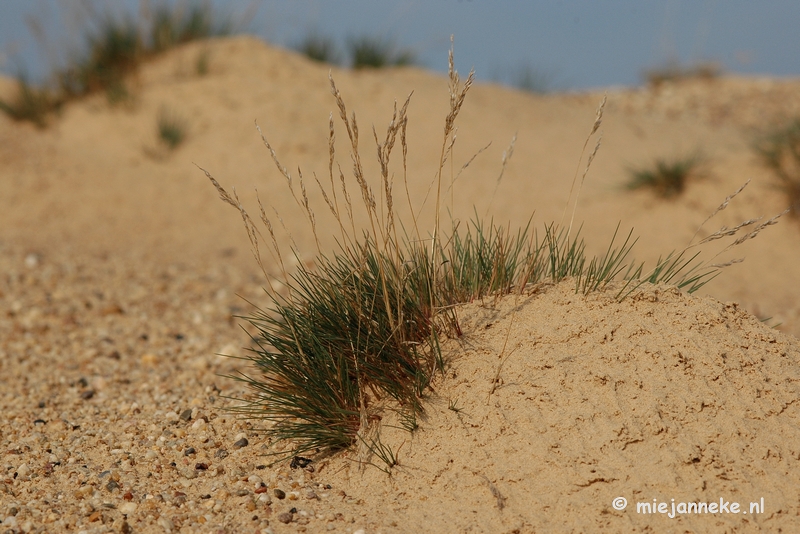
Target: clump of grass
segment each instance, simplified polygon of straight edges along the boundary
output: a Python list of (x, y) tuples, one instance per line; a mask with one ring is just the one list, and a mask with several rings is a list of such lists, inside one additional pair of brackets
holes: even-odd
[(390, 40), (380, 37), (366, 36), (349, 39), (348, 48), (350, 54), (352, 67), (356, 69), (369, 68), (380, 68), (396, 66), (405, 66), (413, 64), (415, 60), (415, 56), (413, 52), (409, 50), (397, 50), (394, 44)]
[(509, 65), (502, 67), (498, 67), (492, 76), (493, 80), (499, 83), (503, 83), (529, 93), (538, 94), (545, 94), (554, 91), (556, 87), (556, 74), (553, 70), (537, 67), (531, 63), (523, 61), (514, 66)]
[(66, 69), (57, 75), (61, 89), (68, 99), (99, 91), (106, 91), (112, 101), (120, 95), (124, 95), (128, 92), (124, 86), (126, 76), (134, 72), (141, 60), (145, 50), (136, 21), (129, 17), (115, 17), (106, 13), (99, 23), (99, 29), (86, 35), (88, 53), (84, 58), (76, 60)]
[(513, 85), (521, 90), (537, 94), (544, 94), (551, 91), (553, 84), (552, 75), (544, 71), (537, 69), (530, 65), (522, 65), (514, 75), (512, 81)]
[(719, 63), (713, 62), (700, 62), (688, 65), (682, 65), (676, 61), (671, 61), (662, 66), (645, 71), (643, 76), (648, 84), (656, 89), (667, 82), (677, 82), (689, 80), (705, 80), (709, 81), (719, 77), (722, 72), (722, 68)]
[[(14, 102), (0, 102), (0, 109), (16, 120), (29, 120), (42, 127), (47, 124), (46, 118), (66, 102), (99, 92), (105, 92), (111, 105), (130, 101), (132, 94), (128, 81), (143, 62), (178, 45), (191, 41), (229, 33), (231, 25), (228, 19), (220, 19), (211, 9), (210, 4), (197, 2), (178, 2), (173, 9), (165, 0), (157, 4), (151, 16), (147, 9), (139, 9), (142, 14), (138, 19), (131, 16), (117, 15), (109, 11), (97, 14), (91, 11), (86, 23), (84, 52), (73, 57), (66, 67), (53, 74), (55, 91), (31, 86), (23, 75), (18, 76), (19, 95)], [(198, 72), (207, 71), (207, 58), (198, 61)]]
[(690, 177), (698, 175), (699, 168), (704, 159), (698, 154), (693, 154), (685, 157), (671, 160), (663, 159), (657, 159), (651, 168), (630, 169), (631, 179), (626, 186), (630, 191), (642, 188), (650, 188), (657, 195), (663, 198), (671, 198), (682, 194)]
[(187, 133), (187, 121), (180, 115), (174, 111), (165, 107), (161, 107), (158, 114), (157, 121), (158, 138), (161, 143), (170, 150), (174, 150), (185, 141)]
[[(695, 244), (661, 258), (650, 272), (629, 257), (635, 241), (630, 234), (621, 244), (616, 244), (616, 231), (604, 255), (587, 259), (584, 240), (569, 226), (546, 225), (542, 234), (530, 231), (530, 227), (515, 231), (476, 219), (465, 229), (454, 222), (446, 232), (441, 225), (443, 170), (456, 142), (455, 123), (473, 81), (473, 73), (462, 83), (454, 68), (451, 48), (449, 67), (450, 108), (445, 123), (437, 175), (430, 188), (436, 191), (433, 230), (425, 236), (414, 217), (407, 226), (396, 220), (396, 195), (388, 161), (397, 143), (401, 149), (406, 196), (411, 213), (415, 213), (407, 187), (407, 111), (411, 97), (394, 110), (383, 140), (374, 132), (379, 167), (378, 196), (364, 173), (359, 147), (359, 128), (331, 77), (331, 89), (350, 147), (353, 185), (336, 164), (334, 118), (329, 123), (329, 185), (314, 177), (336, 228), (338, 246), (329, 254), (322, 254), (317, 233), (318, 215), (310, 204), (302, 172), (294, 176), (281, 163), (263, 133), (262, 140), (314, 234), (319, 253), (313, 268), (300, 261), (296, 272), (288, 272), (285, 254), (278, 245), (273, 218), (259, 199), (259, 218), (266, 233), (253, 220), (235, 192), (230, 195), (208, 171), (204, 171), (224, 202), (235, 208), (243, 220), (256, 259), (267, 280), (270, 306), (244, 318), (253, 327), (252, 348), (246, 357), (253, 369), (230, 377), (245, 383), (252, 393), (235, 410), (246, 417), (271, 422), (265, 430), (275, 442), (289, 442), (294, 448), (285, 458), (309, 452), (328, 452), (359, 445), (391, 469), (397, 464), (396, 454), (374, 437), (382, 409), (397, 411), (400, 425), (411, 432), (417, 428), (417, 417), (424, 413), (426, 393), (436, 376), (443, 375), (447, 366), (439, 346), (444, 336), (462, 335), (455, 308), (456, 304), (513, 293), (520, 295), (528, 288), (573, 279), (576, 292), (585, 294), (605, 288), (616, 279), (623, 281), (617, 297), (622, 299), (645, 283), (671, 283), (693, 293), (734, 260), (721, 264), (702, 262), (688, 252), (693, 247), (745, 231), (727, 250), (751, 238), (777, 221), (777, 217), (760, 224), (756, 218), (729, 229), (725, 227)], [(261, 251), (265, 240), (287, 292), (279, 293), (265, 267)], [(354, 211), (363, 209), (368, 222), (364, 230), (356, 229)], [(584, 148), (602, 123), (604, 98)], [(716, 212), (722, 211), (741, 189), (726, 199)], [(583, 178), (598, 149), (589, 156)], [(361, 203), (353, 203), (352, 195), (360, 196)]]
[(794, 217), (800, 217), (800, 117), (790, 120), (786, 125), (775, 128), (763, 134), (754, 142), (753, 147), (763, 164), (770, 168), (777, 178), (779, 186), (786, 196), (789, 202), (791, 213)]
[(232, 26), (230, 20), (215, 14), (208, 3), (193, 2), (189, 3), (184, 2), (176, 4), (173, 9), (166, 3), (162, 3), (153, 10), (148, 53), (160, 53), (187, 42), (205, 39), (211, 37), (230, 34)]
[(335, 42), (331, 37), (315, 33), (309, 33), (305, 38), (294, 47), (298, 51), (314, 61), (336, 65), (340, 64), (340, 54)]
[(17, 92), (13, 100), (8, 102), (0, 99), (0, 109), (13, 119), (19, 121), (28, 121), (33, 123), (41, 129), (47, 126), (48, 116), (61, 105), (61, 101), (55, 97), (49, 89), (35, 87), (29, 84), (25, 75), (21, 74), (17, 76)]
[(208, 74), (210, 67), (210, 53), (207, 49), (203, 49), (198, 55), (195, 62), (195, 71), (198, 76), (204, 76)]

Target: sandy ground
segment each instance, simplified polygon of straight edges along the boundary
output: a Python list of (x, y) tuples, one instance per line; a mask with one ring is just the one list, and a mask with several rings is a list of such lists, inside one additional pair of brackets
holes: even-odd
[[(399, 455), (390, 476), (372, 465), (362, 469), (349, 454), (297, 466), (268, 467), (270, 444), (256, 423), (238, 420), (227, 409), (247, 391), (225, 375), (248, 370), (246, 362), (216, 355), (240, 355), (248, 340), (236, 316), (252, 311), (246, 301), (264, 302), (261, 276), (237, 214), (221, 202), (196, 163), (253, 207), (256, 186), (263, 201), (278, 208), (306, 262), (314, 259), (313, 237), (253, 126), (256, 119), (287, 168), (328, 179), (328, 116), (336, 110), (328, 85), (328, 68), (245, 37), (186, 46), (146, 66), (135, 82), (137, 95), (130, 106), (110, 108), (102, 95), (72, 104), (44, 131), (0, 117), (0, 400), (4, 412), (0, 424), (0, 527), (13, 532), (715, 532), (792, 531), (800, 523), (797, 412), (800, 317), (800, 226), (787, 218), (719, 259), (746, 257), (693, 297), (666, 287), (648, 288), (619, 304), (609, 292), (580, 297), (566, 284), (538, 288), (522, 297), (471, 304), (460, 312), (466, 335), (446, 345), (453, 364), (431, 394), (427, 416), (413, 436), (384, 422), (382, 437)], [(787, 203), (748, 146), (755, 132), (800, 111), (800, 80), (724, 78), (638, 89), (610, 89), (602, 128), (604, 141), (584, 186), (576, 217), (591, 253), (603, 251), (617, 224), (641, 237), (634, 254), (645, 261), (686, 245), (722, 200), (750, 178), (749, 187), (697, 234), (701, 237), (752, 217), (776, 215)], [(603, 92), (540, 96), (480, 84), (471, 90), (460, 118), (452, 175), (474, 154), (491, 142), (458, 177), (446, 203), (458, 217), (487, 213), (512, 226), (560, 221), (583, 146)], [(437, 166), (448, 99), (446, 78), (418, 69), (408, 68), (376, 72), (331, 71), (351, 111), (357, 112), (366, 167), (374, 173), (371, 126), (384, 131), (394, 102), (413, 94), (409, 114), (409, 193), (416, 206), (422, 205)], [(624, 189), (628, 168), (700, 149), (706, 158), (705, 173), (674, 201)], [(187, 119), (189, 136), (172, 154), (156, 150), (156, 116), (164, 105)], [(681, 513), (679, 503), (717, 503), (729, 503), (717, 513)], [(344, 131), (337, 122), (337, 153), (345, 173), (350, 167)], [(637, 512), (638, 503), (673, 505), (678, 515)], [(502, 154), (516, 133), (515, 152), (498, 185)], [(210, 73), (200, 77), (192, 68), (201, 53), (210, 53)], [(312, 205), (323, 206), (319, 190), (308, 188)], [(625, 510), (614, 509), (617, 496), (628, 500)], [(499, 365), (501, 385), (490, 394)], [(397, 159), (392, 168), (399, 181), (403, 171)]]

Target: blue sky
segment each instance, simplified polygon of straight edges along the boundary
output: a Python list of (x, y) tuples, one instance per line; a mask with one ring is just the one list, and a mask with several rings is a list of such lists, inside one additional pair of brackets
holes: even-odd
[[(226, 1), (211, 0), (215, 8), (245, 22), (241, 26), (275, 44), (290, 47), (312, 31), (332, 37), (343, 50), (348, 37), (378, 34), (391, 39), (399, 46), (414, 51), (420, 64), (435, 70), (445, 70), (450, 33), (455, 35), (457, 67), (462, 73), (474, 66), (478, 79), (509, 81), (526, 68), (543, 77), (545, 84), (555, 89), (580, 89), (603, 86), (640, 84), (644, 70), (662, 65), (671, 60), (687, 65), (699, 61), (718, 61), (726, 71), (781, 76), (800, 76), (800, 0), (663, 0), (584, 0), (562, 1), (481, 0), (410, 0), (391, 2), (371, 0), (238, 0)], [(80, 26), (86, 15), (79, 0), (1, 0), (0, 5), (0, 70), (13, 74), (20, 62), (36, 77), (48, 71), (47, 55), (28, 29), (27, 19), (37, 18), (47, 34), (52, 56), (77, 47)], [(137, 13), (142, 0), (90, 1), (96, 7)]]

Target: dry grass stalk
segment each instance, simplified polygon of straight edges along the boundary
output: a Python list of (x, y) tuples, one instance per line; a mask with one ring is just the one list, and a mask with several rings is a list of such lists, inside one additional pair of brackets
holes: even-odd
[[(513, 155), (515, 145), (517, 138), (517, 132), (515, 132), (507, 149), (503, 152), (501, 160), (501, 169), (495, 183), (495, 187), (487, 207), (486, 216), (488, 216), (488, 214), (500, 185), (508, 163)], [(477, 154), (465, 164), (462, 170), (472, 161)]]
[(698, 228), (690, 241), (694, 241), (694, 239), (705, 224), (718, 213), (726, 209), (732, 199), (742, 192), (749, 184), (752, 181), (749, 178), (745, 183), (734, 192), (726, 197), (724, 201), (704, 220)]
[[(564, 208), (559, 226), (563, 223), (564, 218), (571, 199), (575, 184), (576, 184), (581, 162), (586, 149), (591, 138), (597, 131), (602, 123), (604, 109), (607, 102), (607, 94), (605, 94), (596, 111), (596, 116), (591, 130), (585, 141), (581, 151), (572, 184), (571, 185), (567, 201)], [(581, 187), (590, 166), (592, 157), (587, 164), (581, 183)], [(573, 208), (572, 219), (574, 219), (574, 215), (577, 208), (577, 194)], [(592, 155), (596, 154), (599, 147), (600, 141), (599, 139)], [(571, 221), (570, 228), (573, 225)]]

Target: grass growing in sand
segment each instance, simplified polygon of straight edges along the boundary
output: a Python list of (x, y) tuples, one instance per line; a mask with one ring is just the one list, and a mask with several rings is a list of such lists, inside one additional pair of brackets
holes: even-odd
[(293, 48), (310, 59), (318, 62), (336, 65), (340, 64), (340, 56), (339, 51), (333, 38), (315, 32), (309, 33)]
[(348, 49), (351, 59), (351, 64), (354, 69), (369, 68), (380, 68), (394, 66), (404, 66), (413, 64), (415, 59), (413, 52), (409, 50), (397, 50), (393, 43), (389, 40), (382, 37), (368, 36), (360, 36), (362, 37), (352, 38), (348, 41)]
[(31, 85), (24, 74), (19, 74), (17, 78), (17, 93), (12, 101), (7, 102), (0, 99), (0, 111), (4, 112), (14, 120), (31, 122), (41, 129), (47, 125), (47, 117), (50, 112), (59, 108), (62, 103), (46, 88), (38, 88)]
[(713, 62), (699, 62), (687, 65), (683, 65), (677, 61), (669, 61), (661, 66), (646, 70), (643, 74), (643, 76), (647, 83), (653, 87), (657, 88), (666, 83), (672, 83), (690, 80), (704, 80), (709, 81), (719, 77), (722, 72), (720, 64)]
[[(140, 6), (138, 18), (116, 14), (109, 10), (97, 11), (92, 3), (81, 4), (87, 12), (84, 18), (84, 50), (70, 59), (65, 67), (55, 72), (48, 86), (37, 88), (30, 85), (23, 74), (17, 76), (17, 93), (13, 100), (7, 102), (0, 100), (0, 109), (16, 120), (29, 121), (41, 127), (46, 126), (48, 116), (55, 112), (66, 102), (97, 92), (105, 92), (111, 105), (128, 101), (132, 95), (128, 82), (131, 75), (135, 74), (142, 63), (183, 43), (229, 33), (231, 25), (229, 20), (214, 13), (210, 4), (196, 1), (174, 3), (172, 7), (165, 1), (160, 1), (150, 10), (146, 1)], [(197, 68), (198, 73), (206, 72), (208, 59), (201, 54)], [(38, 28), (37, 35), (47, 49), (44, 32)]]
[(775, 128), (763, 134), (754, 142), (753, 147), (764, 165), (771, 169), (778, 180), (778, 184), (788, 199), (792, 215), (796, 217), (800, 216), (800, 118), (796, 118), (783, 126)]
[(682, 194), (690, 177), (698, 176), (698, 169), (704, 159), (698, 154), (693, 154), (685, 157), (670, 160), (664, 159), (657, 159), (652, 167), (635, 169), (630, 170), (631, 180), (625, 185), (628, 189), (633, 190), (644, 188), (649, 188), (657, 195), (663, 198), (671, 198)]
[[(538, 232), (528, 226), (517, 231), (477, 218), (462, 227), (454, 220), (446, 231), (440, 215), (447, 185), (443, 170), (456, 142), (455, 123), (473, 81), (473, 72), (462, 82), (454, 68), (451, 49), (449, 75), (450, 108), (445, 120), (438, 168), (432, 185), (434, 226), (424, 233), (414, 216), (410, 221), (396, 220), (396, 202), (407, 201), (413, 215), (414, 211), (407, 184), (407, 112), (411, 97), (394, 110), (384, 137), (374, 134), (380, 171), (374, 178), (365, 174), (359, 149), (359, 129), (332, 77), (330, 83), (339, 118), (349, 141), (353, 175), (348, 179), (336, 164), (334, 118), (329, 123), (329, 162), (327, 184), (313, 176), (334, 223), (338, 246), (329, 254), (320, 253), (313, 268), (300, 261), (295, 272), (289, 272), (286, 252), (279, 247), (273, 221), (281, 216), (258, 201), (258, 226), (244, 207), (235, 191), (230, 195), (208, 171), (204, 171), (224, 202), (235, 208), (242, 218), (256, 258), (268, 282), (269, 307), (245, 318), (255, 330), (247, 357), (252, 370), (232, 377), (247, 384), (252, 394), (234, 409), (244, 417), (270, 422), (264, 430), (275, 441), (294, 448), (282, 457), (306, 453), (327, 452), (359, 446), (364, 463), (374, 457), (388, 471), (398, 464), (397, 453), (380, 442), (378, 424), (385, 409), (398, 411), (401, 427), (414, 432), (431, 385), (448, 368), (439, 346), (445, 336), (462, 336), (456, 305), (478, 299), (492, 299), (507, 294), (519, 295), (540, 285), (572, 280), (577, 294), (601, 290), (615, 280), (622, 280), (617, 296), (622, 299), (645, 283), (671, 283), (693, 293), (730, 263), (702, 262), (692, 248), (719, 239), (740, 235), (725, 251), (755, 236), (765, 227), (776, 223), (777, 217), (761, 223), (756, 219), (719, 231), (659, 260), (650, 271), (629, 257), (635, 242), (631, 233), (619, 240), (616, 232), (603, 255), (589, 259), (579, 229), (572, 231), (578, 193), (568, 225), (551, 223)], [(263, 134), (261, 138), (318, 240), (318, 214), (310, 203), (303, 174), (290, 175)], [(388, 162), (396, 146), (401, 152), (405, 199), (397, 195)], [(587, 139), (598, 138), (595, 148), (588, 158), (580, 181), (581, 185), (600, 144), (598, 130), (602, 122), (604, 98)], [(267, 271), (261, 254), (265, 243), (280, 271), (281, 292)], [(354, 211), (362, 209), (368, 222), (365, 228), (356, 228)], [(714, 213), (724, 210), (739, 190), (725, 200)]]
[(187, 131), (187, 123), (185, 119), (176, 112), (165, 107), (161, 107), (159, 111), (157, 122), (158, 138), (160, 142), (170, 150), (174, 150), (186, 139)]

